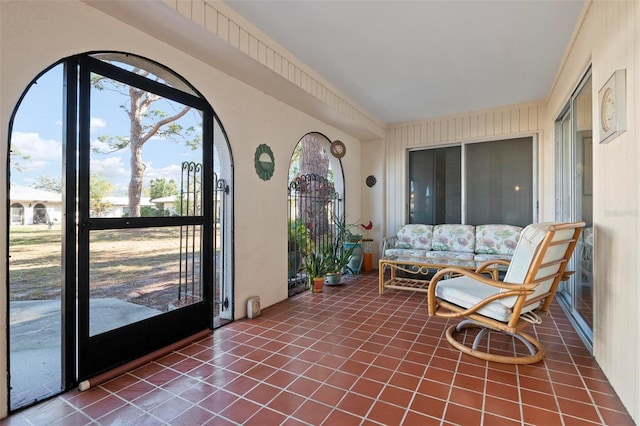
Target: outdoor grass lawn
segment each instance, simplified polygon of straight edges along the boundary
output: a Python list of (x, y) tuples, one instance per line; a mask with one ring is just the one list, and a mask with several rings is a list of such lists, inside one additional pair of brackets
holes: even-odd
[[(180, 271), (185, 275), (185, 270), (189, 271), (189, 278), (195, 269), (196, 280), (199, 272), (199, 231), (194, 244), (189, 240), (189, 250), (195, 249), (195, 253), (190, 253), (187, 260), (180, 257), (180, 227), (162, 227), (154, 228), (91, 231), (90, 252), (90, 297), (113, 297), (165, 311), (169, 303), (177, 301)], [(9, 262), (10, 301), (60, 299), (61, 290), (62, 262), (61, 227), (55, 225), (51, 230), (45, 225), (27, 225), (10, 227)], [(189, 227), (189, 237), (193, 237), (193, 227)]]

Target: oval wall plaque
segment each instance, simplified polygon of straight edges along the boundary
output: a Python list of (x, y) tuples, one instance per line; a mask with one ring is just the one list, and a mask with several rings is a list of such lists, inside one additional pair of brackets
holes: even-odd
[(275, 168), (275, 161), (273, 153), (270, 147), (266, 144), (262, 144), (257, 147), (255, 154), (254, 160), (256, 173), (260, 178), (265, 181), (270, 180), (274, 172)]

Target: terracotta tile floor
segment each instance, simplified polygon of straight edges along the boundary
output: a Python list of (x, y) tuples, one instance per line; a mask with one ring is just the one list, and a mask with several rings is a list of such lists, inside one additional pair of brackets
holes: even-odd
[(528, 366), (513, 366), (479, 361), (452, 349), (443, 336), (447, 321), (428, 317), (424, 295), (392, 289), (380, 297), (377, 290), (377, 276), (368, 274), (339, 286), (326, 287), (323, 294), (302, 293), (263, 311), (261, 316), (252, 320), (240, 320), (216, 330), (213, 335), (104, 384), (84, 392), (72, 391), (12, 415), (2, 423), (11, 425), (158, 424), (193, 425), (422, 425), (630, 425), (634, 424), (597, 364), (584, 347), (560, 308), (555, 304), (550, 317), (534, 331), (549, 349), (544, 362)]

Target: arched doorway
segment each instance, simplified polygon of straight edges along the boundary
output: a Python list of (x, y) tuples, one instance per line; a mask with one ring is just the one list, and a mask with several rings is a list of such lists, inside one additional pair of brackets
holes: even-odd
[(44, 204), (38, 203), (33, 206), (33, 217), (32, 222), (34, 225), (39, 224), (49, 224), (50, 220), (47, 208)]
[[(34, 223), (48, 223), (50, 227), (26, 227), (20, 232), (9, 232), (9, 341), (10, 411), (76, 386), (78, 382), (186, 337), (233, 319), (232, 268), (232, 163), (226, 133), (209, 103), (182, 77), (156, 62), (131, 54), (104, 52), (79, 55), (64, 59), (39, 75), (25, 92), (11, 119), (9, 186), (29, 186), (62, 194), (62, 221), (54, 227), (45, 204), (35, 204), (33, 214)], [(45, 323), (34, 324), (36, 317)]]
[(302, 137), (296, 146), (290, 160), (288, 190), (288, 294), (291, 296), (307, 289), (309, 284), (306, 276), (301, 270), (303, 257), (310, 252), (328, 244), (331, 237), (335, 218), (344, 219), (344, 177), (341, 161), (330, 153), (331, 141), (325, 136), (316, 132), (311, 132)]

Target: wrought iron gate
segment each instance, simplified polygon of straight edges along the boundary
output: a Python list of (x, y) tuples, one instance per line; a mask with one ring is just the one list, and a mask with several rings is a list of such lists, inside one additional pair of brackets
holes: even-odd
[[(200, 225), (182, 225), (180, 236), (180, 261), (179, 278), (178, 299), (181, 303), (188, 302), (193, 303), (202, 300), (202, 293), (201, 258), (202, 230)], [(184, 216), (200, 216), (202, 212), (202, 165), (194, 162), (182, 162), (182, 169), (180, 197), (178, 201), (178, 213)]]
[(289, 297), (309, 288), (307, 276), (301, 270), (304, 255), (314, 250), (318, 250), (325, 245), (332, 242), (333, 234), (334, 218), (340, 217), (342, 200), (336, 191), (333, 183), (324, 177), (313, 174), (297, 176), (289, 185), (288, 190), (288, 289)]
[[(204, 243), (201, 238), (201, 225), (183, 225), (181, 229), (180, 242), (180, 266), (178, 296), (179, 302), (193, 302), (201, 300), (202, 296), (203, 277), (201, 275), (201, 245)], [(219, 179), (214, 172), (213, 219), (214, 256), (213, 260), (214, 284), (214, 325), (221, 324), (220, 313), (228, 309), (230, 304), (224, 281), (225, 274), (223, 272), (224, 247), (221, 229), (224, 225), (223, 214), (225, 210), (225, 195), (229, 193), (229, 187), (224, 179)], [(194, 162), (183, 162), (182, 167), (180, 198), (178, 202), (178, 214), (185, 216), (198, 216), (202, 214), (202, 165)]]

